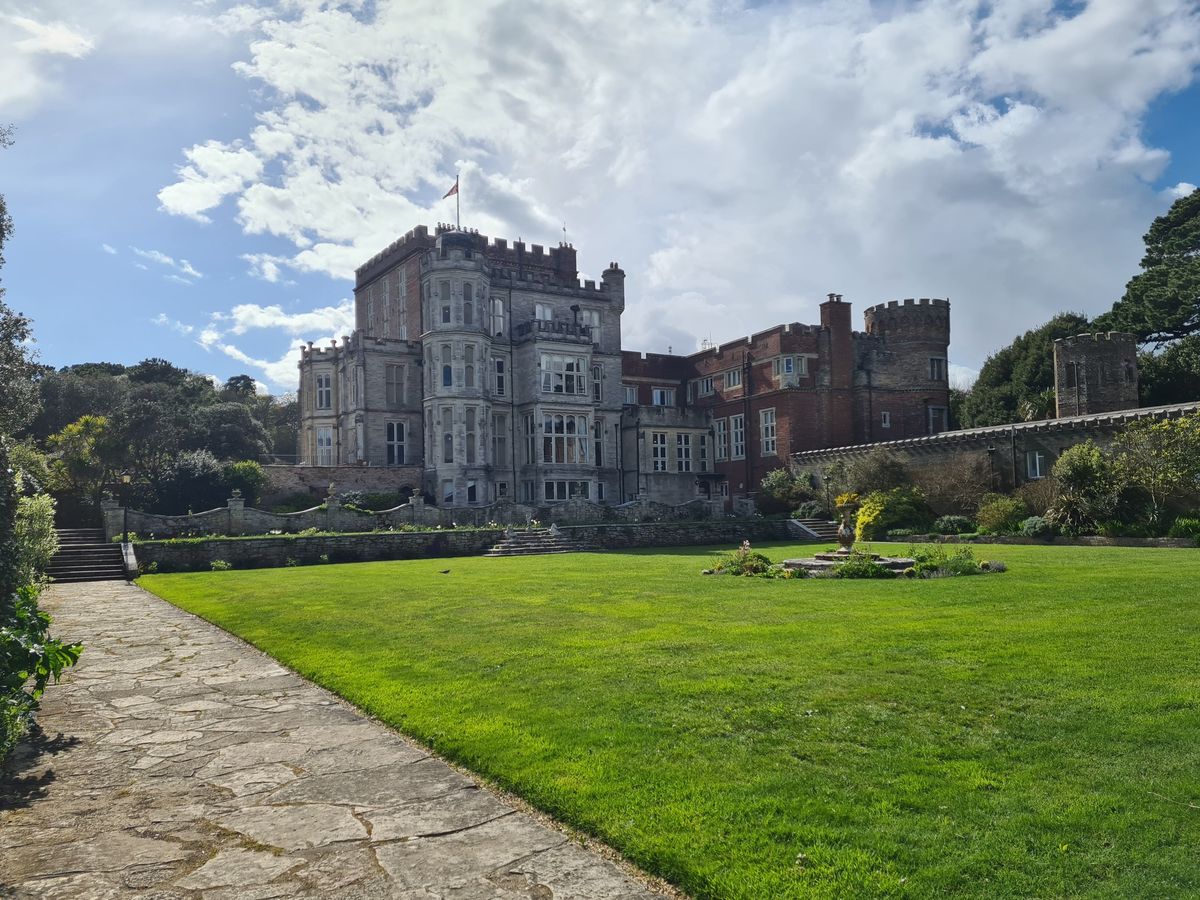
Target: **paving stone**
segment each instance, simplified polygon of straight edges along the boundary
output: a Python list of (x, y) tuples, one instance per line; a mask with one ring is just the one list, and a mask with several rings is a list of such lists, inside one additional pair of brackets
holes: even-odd
[(128, 584), (108, 583), (53, 585), (43, 598), (61, 637), (87, 645), (79, 664), (42, 698), (41, 733), (12, 752), (0, 780), (0, 897), (172, 900), (263, 900), (334, 897), (344, 900), (521, 900), (637, 898), (658, 897), (607, 860), (580, 848), (406, 740), (229, 635)]
[(301, 861), (263, 851), (235, 848), (223, 850), (197, 870), (175, 882), (175, 886), (190, 890), (202, 890), (219, 887), (262, 885), (303, 863)]

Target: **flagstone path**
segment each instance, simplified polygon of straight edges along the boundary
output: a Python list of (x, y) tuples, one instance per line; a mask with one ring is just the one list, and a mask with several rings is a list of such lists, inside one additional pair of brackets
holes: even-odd
[(662, 897), (610, 861), (522, 811), (390, 730), (228, 634), (128, 584), (112, 582), (52, 586), (42, 599), (61, 638), (87, 643), (80, 663), (62, 683), (48, 689), (39, 718), (42, 733), (13, 752), (0, 783), (0, 896), (52, 898), (254, 898), (300, 897), (534, 900)]

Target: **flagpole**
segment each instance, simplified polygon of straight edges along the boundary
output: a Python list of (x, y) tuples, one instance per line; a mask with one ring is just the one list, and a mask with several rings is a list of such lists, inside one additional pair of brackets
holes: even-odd
[(461, 231), (460, 202), (459, 177), (456, 174), (456, 185), (455, 183), (456, 190), (455, 194), (456, 200), (456, 230)]

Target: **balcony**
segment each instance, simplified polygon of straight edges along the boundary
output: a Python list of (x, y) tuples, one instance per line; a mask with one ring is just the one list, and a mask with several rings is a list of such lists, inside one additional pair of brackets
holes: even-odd
[(554, 320), (533, 319), (527, 322), (515, 324), (514, 342), (518, 343), (531, 340), (589, 344), (593, 344), (592, 327), (584, 324)]

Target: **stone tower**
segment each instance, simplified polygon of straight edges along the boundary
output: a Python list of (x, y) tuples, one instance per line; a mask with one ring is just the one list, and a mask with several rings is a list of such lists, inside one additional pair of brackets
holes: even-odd
[(1056, 414), (1057, 418), (1108, 412), (1138, 407), (1137, 343), (1133, 334), (1119, 332), (1074, 335), (1056, 340), (1054, 347)]
[(932, 298), (909, 299), (890, 301), (867, 308), (864, 313), (866, 333), (860, 340), (860, 387), (870, 409), (860, 406), (860, 439), (868, 441), (910, 437), (941, 432), (950, 427), (949, 411), (948, 347), (950, 339), (950, 305), (948, 299)]

